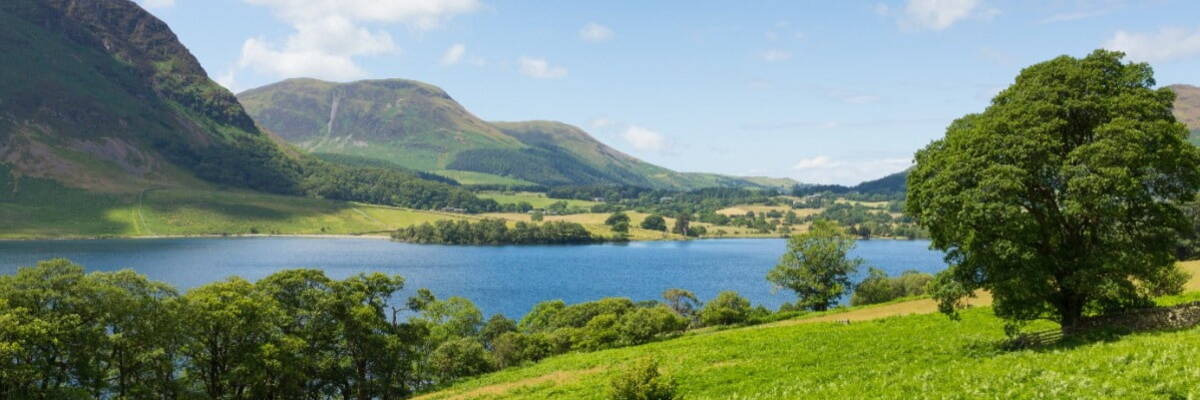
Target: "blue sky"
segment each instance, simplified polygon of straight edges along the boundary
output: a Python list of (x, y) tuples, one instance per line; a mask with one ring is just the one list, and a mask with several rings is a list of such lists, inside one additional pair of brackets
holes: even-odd
[(341, 81), (374, 78), (407, 78), (439, 85), (479, 117), (489, 120), (556, 120), (578, 125), (612, 146), (643, 159), (677, 170), (791, 177), (805, 182), (850, 184), (896, 172), (909, 165), (913, 152), (942, 134), (946, 125), (958, 116), (983, 110), (992, 94), (1009, 84), (1022, 67), (1063, 54), (1081, 56), (1097, 48), (1115, 48), (1154, 66), (1159, 84), (1200, 82), (1200, 1), (1043, 0), (743, 1), (305, 0), (139, 0), (145, 7), (168, 23), (214, 78), (237, 92), (295, 76)]

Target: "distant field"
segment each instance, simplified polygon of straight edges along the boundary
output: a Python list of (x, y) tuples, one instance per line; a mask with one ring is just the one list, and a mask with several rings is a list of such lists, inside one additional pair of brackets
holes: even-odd
[(453, 179), (463, 185), (506, 185), (529, 186), (535, 185), (534, 183), (523, 180), (513, 178), (490, 174), (471, 171), (449, 170), (434, 170), (432, 173)]
[(1193, 291), (1200, 291), (1200, 261), (1189, 261), (1185, 262), (1180, 262), (1180, 267), (1192, 275), (1186, 290)]
[(861, 205), (865, 207), (872, 208), (887, 208), (888, 204), (886, 201), (872, 202), (852, 200), (839, 198), (835, 202), (842, 204)]
[(772, 211), (778, 211), (782, 213), (792, 210), (791, 207), (785, 206), (770, 206), (758, 204), (744, 204), (726, 208), (716, 211), (717, 213), (729, 216), (744, 215), (749, 212), (753, 212), (757, 214), (762, 213), (766, 213)]
[(564, 201), (571, 207), (589, 208), (599, 203), (591, 201), (568, 199), (555, 199), (546, 197), (543, 193), (521, 192), (509, 194), (497, 192), (482, 192), (477, 195), (482, 198), (492, 199), (502, 204), (517, 204), (521, 202), (526, 202), (535, 208), (545, 208), (552, 204), (560, 201)]
[(305, 198), (240, 192), (197, 192), (182, 190), (154, 190), (147, 192), (140, 209), (145, 226), (142, 230), (152, 235), (235, 234), (357, 234), (383, 231), (443, 219), (461, 219), (459, 215), (407, 209)]
[(212, 191), (177, 189), (155, 189), (136, 194), (96, 194), (27, 179), (28, 184), (17, 194), (10, 194), (0, 202), (0, 218), (6, 222), (0, 230), (0, 239), (61, 238), (80, 237), (124, 237), (170, 235), (271, 234), (357, 234), (383, 231), (434, 220), (465, 218), (460, 215), (307, 198), (234, 191)]
[[(947, 398), (951, 399), (998, 398), (1186, 399), (1200, 397), (1200, 365), (1200, 328), (1171, 332), (1142, 333), (1123, 336), (1119, 340), (1082, 343), (1046, 350), (1007, 351), (997, 346), (1004, 338), (1003, 322), (993, 316), (990, 306), (966, 310), (957, 322), (938, 314), (913, 315), (850, 323), (794, 323), (697, 333), (646, 345), (588, 353), (575, 353), (554, 357), (528, 366), (509, 369), (464, 382), (443, 391), (418, 397), (423, 400), (470, 399), (605, 399), (609, 380), (633, 360), (656, 358), (665, 374), (675, 377), (682, 397), (691, 400), (724, 399)], [(1050, 323), (1038, 323), (1030, 329), (1053, 329)]]

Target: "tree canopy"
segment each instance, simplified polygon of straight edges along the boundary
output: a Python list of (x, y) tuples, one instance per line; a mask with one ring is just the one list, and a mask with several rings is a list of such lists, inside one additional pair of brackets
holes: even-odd
[(812, 224), (808, 232), (793, 236), (789, 239), (787, 252), (782, 256), (778, 265), (768, 273), (767, 279), (777, 287), (789, 289), (795, 292), (798, 297), (797, 306), (818, 311), (825, 311), (851, 289), (850, 275), (856, 272), (863, 261), (857, 258), (853, 259), (847, 257), (856, 244), (854, 237), (836, 223), (828, 220), (816, 220)]
[(945, 309), (976, 289), (991, 291), (997, 315), (1014, 322), (1045, 318), (1059, 321), (1066, 330), (1087, 314), (1147, 304), (1147, 287), (1171, 275), (1174, 267), (1173, 247), (1179, 234), (1191, 228), (1176, 204), (1193, 198), (1200, 183), (1200, 153), (1185, 141), (1188, 131), (1172, 115), (1173, 92), (1155, 88), (1152, 70), (1146, 63), (1122, 63), (1123, 53), (1098, 50), (1083, 58), (1063, 56), (1025, 68), (1010, 87), (999, 93), (982, 113), (968, 115), (951, 123), (944, 137), (916, 153), (916, 165), (908, 177), (907, 213), (929, 230), (933, 247), (944, 250), (952, 267), (939, 282), (958, 287), (954, 290), (936, 290)]

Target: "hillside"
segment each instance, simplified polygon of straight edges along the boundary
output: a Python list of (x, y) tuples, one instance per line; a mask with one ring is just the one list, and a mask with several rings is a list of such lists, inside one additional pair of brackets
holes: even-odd
[[(421, 209), (458, 208), (470, 211), (493, 211), (496, 203), (479, 199), (446, 179), (439, 183), (407, 170), (333, 164), (295, 150), (280, 138), (258, 127), (230, 92), (213, 82), (168, 26), (129, 0), (13, 0), (0, 3), (0, 53), (6, 56), (0, 67), (0, 215), (6, 223), (4, 237), (55, 237), (144, 235), (148, 233), (129, 228), (128, 207), (150, 189), (186, 189), (190, 195), (178, 199), (188, 207), (208, 209), (210, 217), (191, 220), (194, 226), (178, 226), (173, 230), (186, 234), (224, 232), (208, 222), (255, 216), (241, 213), (236, 198), (254, 202), (269, 194), (320, 198), (320, 202), (295, 201), (295, 206), (270, 210), (270, 219), (288, 220), (300, 214), (333, 218), (350, 205), (336, 205), (330, 200), (353, 201)], [(283, 233), (308, 232), (312, 229), (284, 225)], [(334, 227), (351, 221), (324, 221)], [(360, 230), (348, 226), (340, 232)]]
[(14, 175), (51, 178), (75, 187), (104, 191), (127, 191), (149, 184), (197, 184), (195, 177), (213, 183), (283, 193), (297, 192), (298, 166), (245, 114), (234, 96), (208, 79), (204, 70), (166, 25), (127, 0), (11, 0), (0, 4), (0, 53), (5, 54), (5, 62), (0, 64), (0, 162), (11, 165)]
[[(1099, 398), (1109, 399), (1188, 398), (1200, 395), (1195, 383), (1197, 372), (1193, 360), (1200, 356), (1200, 327), (1177, 331), (1148, 332), (1096, 340), (1080, 339), (1045, 349), (1007, 350), (999, 346), (1005, 338), (1002, 320), (995, 317), (984, 295), (956, 321), (936, 313), (936, 304), (926, 299), (861, 307), (763, 325), (719, 331), (704, 331), (643, 345), (586, 353), (570, 353), (460, 382), (447, 389), (416, 397), (421, 400), (500, 399), (606, 399), (609, 381), (634, 361), (650, 358), (658, 360), (663, 373), (676, 379), (679, 394), (685, 399), (974, 398)], [(1163, 306), (1200, 299), (1200, 262), (1181, 263), (1194, 276), (1186, 287), (1190, 294), (1159, 299)], [(1026, 329), (1052, 329), (1052, 324), (1040, 322)]]
[(1177, 96), (1173, 111), (1177, 119), (1185, 124), (1192, 133), (1192, 140), (1195, 144), (1200, 138), (1200, 87), (1180, 84), (1168, 86)]
[(377, 159), (408, 168), (455, 177), (472, 172), (468, 179), (485, 183), (500, 183), (514, 180), (552, 186), (563, 185), (615, 184), (665, 189), (691, 189), (707, 187), (773, 187), (786, 183), (778, 179), (762, 184), (754, 180), (710, 174), (680, 173), (645, 162), (611, 148), (577, 127), (553, 121), (487, 122), (470, 113), (440, 88), (416, 81), (396, 79), (359, 81), (341, 84), (309, 79), (291, 79), (240, 93), (239, 98), (251, 116), (263, 126), (303, 149), (315, 153), (334, 153)]

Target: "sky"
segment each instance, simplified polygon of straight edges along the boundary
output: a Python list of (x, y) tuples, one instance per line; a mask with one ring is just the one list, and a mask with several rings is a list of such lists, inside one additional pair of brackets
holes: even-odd
[(440, 86), (475, 115), (490, 121), (555, 120), (579, 126), (610, 146), (650, 162), (680, 171), (797, 178), (800, 182), (852, 184), (908, 168), (915, 151), (943, 135), (945, 127), (956, 118), (985, 109), (991, 97), (1010, 83), (1023, 67), (1062, 55), (1083, 56), (1099, 47), (1125, 51), (1130, 60), (1152, 64), (1159, 84), (1200, 83), (1200, 1), (1190, 0), (1094, 0), (690, 1), (364, 0), (136, 0), (169, 25), (198, 58), (213, 79), (236, 92), (299, 76), (338, 81), (391, 78), (413, 79)]

